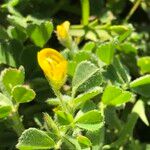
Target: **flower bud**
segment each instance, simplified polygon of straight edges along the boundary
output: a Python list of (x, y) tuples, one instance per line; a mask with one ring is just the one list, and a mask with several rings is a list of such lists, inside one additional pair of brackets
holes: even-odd
[(69, 33), (70, 22), (68, 21), (63, 22), (60, 26), (59, 24), (56, 29), (57, 31), (56, 30), (57, 37), (61, 44), (66, 47), (70, 49), (72, 41), (72, 39)]

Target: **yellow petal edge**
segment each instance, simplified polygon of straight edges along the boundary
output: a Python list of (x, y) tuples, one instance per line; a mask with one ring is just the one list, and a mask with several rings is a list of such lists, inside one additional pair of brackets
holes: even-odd
[(64, 83), (66, 79), (67, 71), (67, 62), (63, 56), (56, 50), (51, 48), (45, 48), (43, 49), (37, 54), (38, 62), (39, 65), (43, 71), (46, 77), (50, 82), (51, 86), (56, 89), (56, 88), (59, 89)]
[(68, 38), (69, 34), (68, 31), (69, 33), (70, 22), (68, 21), (66, 21), (60, 25), (58, 25), (56, 31), (57, 29), (57, 35), (60, 41), (61, 40), (66, 40)]

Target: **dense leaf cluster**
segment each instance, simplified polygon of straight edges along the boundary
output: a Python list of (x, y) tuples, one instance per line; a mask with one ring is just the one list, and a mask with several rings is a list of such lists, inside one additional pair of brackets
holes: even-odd
[[(0, 3), (0, 67), (1, 71), (0, 78), (0, 149), (29, 149), (33, 150), (38, 149), (70, 149), (79, 150), (83, 149), (87, 150), (116, 149), (133, 150), (137, 149), (142, 150), (149, 150), (150, 146), (149, 144), (150, 140), (149, 117), (150, 109), (149, 105), (150, 95), (150, 33), (149, 29), (150, 15), (150, 4), (149, 0), (113, 0), (107, 1), (101, 0), (81, 0), (79, 1), (71, 0), (5, 0)], [(37, 63), (37, 51), (47, 47), (51, 47), (57, 49), (65, 57), (68, 62), (67, 80), (61, 90), (61, 94), (57, 98)], [(69, 30), (70, 46), (68, 47), (60, 41), (56, 33), (56, 26), (66, 20), (70, 20), (71, 25)]]

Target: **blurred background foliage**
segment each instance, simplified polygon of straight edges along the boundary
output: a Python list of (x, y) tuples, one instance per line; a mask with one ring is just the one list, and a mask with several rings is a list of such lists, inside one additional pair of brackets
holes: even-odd
[[(42, 119), (41, 112), (51, 109), (42, 101), (47, 99), (49, 96), (53, 97), (53, 93), (43, 75), (37, 64), (36, 53), (43, 47), (51, 47), (60, 50), (60, 51), (64, 49), (58, 41), (54, 32), (56, 25), (61, 23), (66, 20), (70, 21), (72, 26), (81, 24), (81, 6), (79, 0), (1, 0), (0, 3), (0, 68), (1, 70), (7, 67), (18, 67), (22, 64), (25, 68), (26, 76), (26, 84), (31, 86), (36, 91), (36, 101), (31, 102), (28, 104), (23, 104), (20, 109), (20, 113), (24, 116), (24, 123), (26, 127), (39, 126)], [(138, 0), (140, 2), (137, 8), (130, 18), (130, 12), (137, 1), (137, 0), (90, 0), (90, 21), (93, 22), (96, 20), (100, 26), (115, 25), (121, 24), (126, 25), (130, 25), (134, 30), (132, 34), (128, 39), (128, 43), (125, 47), (130, 47), (135, 52), (135, 46), (138, 51), (138, 57), (150, 55), (150, 0)], [(0, 119), (0, 149), (13, 149), (13, 147), (16, 143), (17, 138), (5, 121)], [(137, 131), (135, 137), (142, 142), (150, 143), (150, 129), (144, 125), (140, 120), (136, 127)], [(139, 70), (135, 67), (136, 63), (135, 54), (128, 54), (127, 52), (126, 56), (122, 55), (122, 59), (127, 66), (131, 68), (132, 79), (140, 76)], [(109, 33), (108, 29), (107, 32), (103, 33), (103, 38), (98, 39), (100, 43), (107, 40), (113, 36)], [(88, 41), (92, 39), (86, 38), (81, 40), (78, 47), (81, 47)], [(148, 104), (146, 110), (150, 109)], [(133, 63), (131, 65), (130, 61), (131, 59)]]

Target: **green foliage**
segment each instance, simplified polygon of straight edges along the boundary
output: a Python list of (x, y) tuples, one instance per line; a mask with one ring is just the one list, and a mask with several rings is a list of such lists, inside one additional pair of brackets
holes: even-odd
[(6, 31), (4, 30), (6, 29), (1, 26), (0, 27), (0, 39), (2, 40), (3, 39), (7, 39), (8, 37), (8, 35)]
[(10, 95), (12, 90), (12, 89), (14, 86), (23, 84), (24, 80), (24, 73), (21, 68), (19, 70), (15, 69), (8, 69), (4, 70), (1, 74), (1, 82), (2, 86), (6, 92), (7, 91)]
[[(60, 104), (60, 102), (59, 98), (49, 98), (49, 100), (48, 98), (46, 102), (50, 105), (55, 105), (53, 106), (57, 105), (56, 106)], [(63, 101), (68, 102), (71, 100), (71, 97), (67, 95), (63, 95), (62, 97)]]
[(24, 41), (25, 41), (27, 37), (25, 32), (21, 31), (19, 28), (11, 26), (9, 26), (9, 28), (7, 30), (8, 34), (11, 39), (15, 39), (21, 41), (19, 40)]
[(107, 43), (100, 45), (97, 49), (96, 53), (99, 58), (100, 59), (108, 65), (112, 62), (114, 54), (114, 44), (112, 42), (108, 42), (110, 43)]
[(148, 57), (142, 57), (138, 59), (138, 66), (140, 67), (141, 73), (144, 73), (142, 74), (146, 73), (150, 73), (150, 66), (149, 68), (150, 64), (150, 57), (146, 56)]
[(53, 26), (52, 23), (47, 21), (48, 22), (42, 22), (42, 23), (38, 25), (36, 24), (32, 24), (28, 26), (27, 31), (28, 35), (34, 43), (36, 46), (43, 47), (46, 43), (50, 37), (53, 30)]
[(149, 123), (147, 118), (145, 112), (144, 102), (142, 100), (138, 100), (135, 105), (133, 110), (132, 111), (138, 114), (142, 121), (148, 126), (149, 126)]
[(73, 92), (74, 94), (77, 90), (78, 89), (87, 89), (87, 88), (89, 89), (95, 86), (97, 86), (101, 84), (102, 82), (102, 78), (99, 68), (90, 62), (86, 61), (84, 61), (80, 63), (76, 68), (76, 69), (73, 79), (72, 84), (73, 88)]
[(3, 106), (12, 106), (13, 105), (11, 101), (4, 95), (1, 93), (0, 94), (1, 99), (0, 97), (1, 101), (0, 105)]
[(127, 84), (130, 82), (131, 78), (129, 74), (128, 69), (127, 70), (126, 66), (124, 66), (121, 62), (118, 57), (116, 57), (113, 63), (114, 69), (115, 67), (116, 73), (117, 73), (119, 78), (120, 78), (121, 82)]
[(91, 52), (95, 47), (95, 43), (93, 42), (87, 42), (82, 48), (83, 51), (90, 51)]
[(4, 118), (8, 116), (12, 110), (11, 106), (0, 106), (0, 118)]
[(72, 123), (73, 122), (73, 118), (71, 114), (60, 111), (56, 111), (55, 113), (56, 113), (57, 120), (60, 125), (68, 125)]
[(31, 89), (25, 86), (23, 86), (17, 85), (19, 86), (15, 86), (12, 90), (12, 95), (16, 102), (19, 103), (23, 103), (28, 102), (34, 99), (35, 97), (35, 92)]
[(87, 112), (82, 115), (82, 114), (76, 117), (75, 120), (77, 126), (84, 129), (91, 131), (97, 130), (102, 127), (103, 123), (103, 120), (100, 112), (96, 110), (92, 110), (88, 112)]
[[(149, 27), (150, 17), (149, 1), (135, 0), (112, 0), (108, 1), (102, 0), (83, 0), (77, 1), (63, 0), (5, 0), (0, 2), (0, 90), (0, 149), (16, 149), (25, 150), (29, 149), (33, 150), (37, 149), (88, 150), (114, 149), (115, 150), (148, 150), (150, 141), (149, 138), (149, 121), (150, 77), (150, 34)], [(37, 59), (37, 53), (41, 49), (50, 47), (55, 49), (61, 53), (68, 62), (67, 78), (66, 82), (59, 91), (53, 91), (38, 64)], [(70, 27), (66, 30), (61, 29), (62, 37), (64, 36), (66, 41), (59, 41), (57, 27), (66, 20), (70, 20)], [(67, 48), (63, 42), (70, 43)], [(53, 58), (57, 60), (55, 56), (48, 56)], [(63, 67), (60, 68), (59, 73)]]
[(103, 73), (103, 74), (106, 79), (107, 80), (108, 80), (113, 84), (118, 86), (119, 85), (123, 87), (121, 88), (127, 88), (129, 83), (131, 79), (130, 75), (129, 74), (128, 70), (122, 63), (119, 59), (120, 58), (116, 57), (112, 65), (108, 66), (107, 70)]
[(141, 95), (145, 97), (150, 97), (150, 91), (149, 93), (150, 87), (150, 75), (146, 75), (144, 76), (143, 76), (139, 78), (138, 78), (130, 83), (131, 90), (132, 88), (133, 90), (134, 91)]
[(17, 144), (17, 148), (20, 149), (29, 149), (33, 150), (38, 149), (48, 149), (53, 148), (55, 144), (53, 140), (43, 131), (41, 131), (35, 128), (30, 128), (24, 132), (23, 133), (21, 137), (19, 139), (19, 143)]
[(32, 89), (25, 87), (27, 86), (21, 85), (24, 83), (24, 79), (25, 75), (24, 69), (22, 66), (18, 69), (14, 69), (10, 68), (3, 70), (0, 76), (1, 82), (1, 89), (2, 93), (0, 93), (0, 118), (6, 118), (10, 121), (7, 122), (11, 122), (10, 125), (16, 132), (19, 135), (19, 137), (24, 129), (24, 128), (19, 116), (18, 115), (18, 111), (19, 103), (25, 103), (30, 101), (34, 99), (35, 97), (35, 93)]
[(85, 147), (90, 147), (92, 144), (90, 140), (86, 137), (81, 135), (80, 134), (77, 138), (77, 139), (79, 142), (81, 144)]
[(105, 90), (104, 91), (103, 95), (102, 96), (102, 102), (106, 105), (116, 105), (114, 106), (119, 105), (125, 103), (131, 100), (132, 96), (132, 95), (131, 93), (127, 91), (123, 91), (123, 90), (117, 87), (113, 86), (107, 86)]
[(126, 43), (122, 43), (120, 46), (120, 50), (126, 53), (137, 53), (137, 49), (136, 48), (133, 44), (129, 42), (124, 42)]
[(13, 53), (11, 47), (11, 43), (1, 42), (0, 45), (0, 64), (6, 64), (11, 66), (14, 67), (16, 66), (16, 63), (14, 59)]
[(102, 92), (102, 88), (98, 87), (94, 87), (96, 88), (93, 88), (84, 93), (83, 93), (79, 95), (75, 98), (74, 97), (73, 101), (70, 102), (73, 103), (74, 106), (77, 107), (82, 106), (82, 104), (83, 104), (87, 101), (91, 99)]
[(12, 110), (12, 103), (6, 96), (1, 93), (0, 94), (0, 118), (3, 118), (8, 116)]
[(69, 147), (74, 150), (81, 150), (81, 147), (78, 142), (77, 139), (73, 138), (69, 136), (65, 136), (64, 139), (64, 140), (68, 146)]

